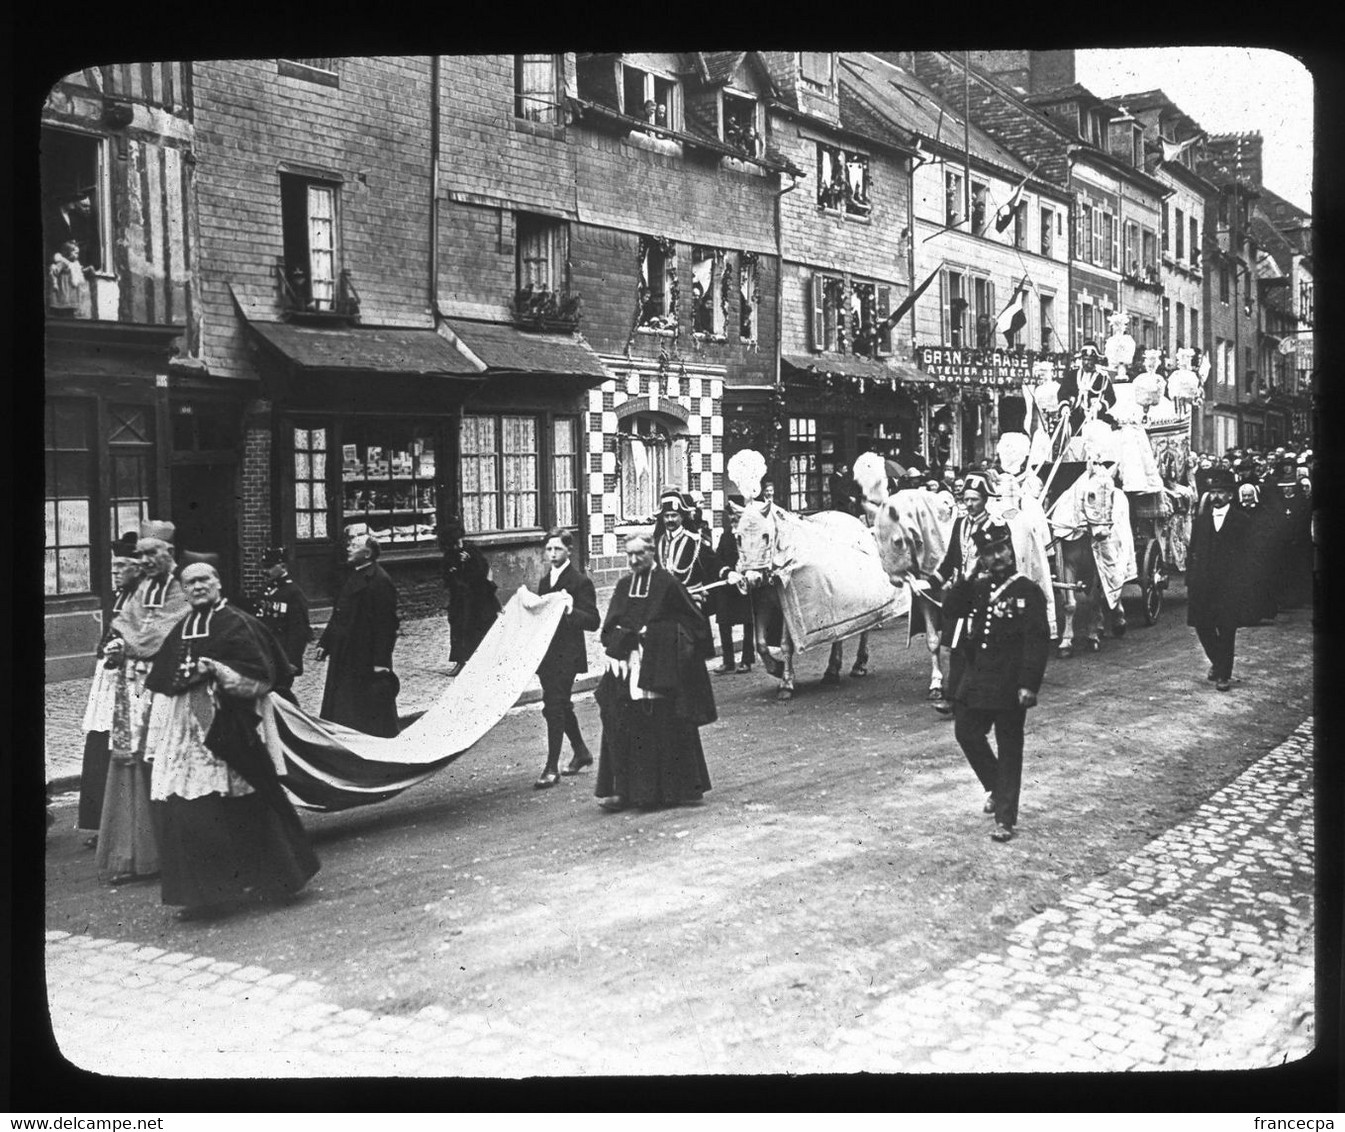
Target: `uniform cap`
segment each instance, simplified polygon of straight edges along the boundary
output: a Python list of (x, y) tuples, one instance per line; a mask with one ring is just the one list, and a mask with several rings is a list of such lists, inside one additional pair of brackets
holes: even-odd
[(992, 521), (985, 524), (973, 532), (972, 536), (974, 544), (978, 553), (983, 553), (1003, 545), (1011, 544), (1011, 533), (1009, 527), (1001, 522)]

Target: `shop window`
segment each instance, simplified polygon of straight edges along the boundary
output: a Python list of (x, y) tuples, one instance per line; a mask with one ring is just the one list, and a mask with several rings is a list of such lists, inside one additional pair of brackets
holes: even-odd
[[(327, 459), (329, 431), (325, 428), (297, 429), (293, 430), (295, 538), (299, 541), (328, 539)], [(364, 461), (356, 446), (350, 445), (342, 472), (343, 483), (355, 484), (363, 479), (365, 471)], [(364, 503), (360, 489), (346, 488), (347, 504)]]
[(107, 187), (105, 140), (64, 130), (43, 128), (41, 132), (40, 165), (41, 189), (43, 197), (44, 273), (48, 310), (59, 317), (95, 318), (94, 274), (105, 273), (111, 262), (110, 234), (110, 202)]
[(799, 512), (820, 510), (823, 504), (822, 490), (823, 486), (822, 457), (817, 420), (813, 418), (789, 418), (789, 476), (788, 509)]
[(677, 326), (677, 307), (678, 289), (675, 245), (672, 241), (656, 237), (641, 236), (640, 241), (640, 266), (639, 293), (640, 312), (638, 324), (641, 328), (656, 330), (675, 330)]
[(800, 52), (800, 75), (806, 85), (822, 91), (830, 91), (833, 81), (834, 54), (827, 52)]
[(337, 185), (291, 174), (280, 174), (285, 293), (287, 304), (292, 309), (330, 312), (336, 310), (337, 288)]
[(637, 414), (623, 420), (618, 433), (619, 508), (622, 521), (639, 522), (651, 519), (657, 513), (659, 492), (667, 485), (685, 489), (689, 481), (689, 438), (677, 432), (671, 419), (648, 414)]
[(1043, 256), (1050, 257), (1053, 253), (1054, 219), (1054, 210), (1047, 208), (1040, 208), (1040, 252)]
[(505, 531), (536, 529), (541, 525), (539, 512), (538, 451), (539, 431), (537, 418), (533, 416), (498, 415), (463, 415), (460, 434), (462, 521), (466, 532)]
[[(433, 544), (438, 520), (436, 492), (436, 455), (433, 435), (425, 426), (406, 421), (353, 421), (344, 425), (341, 438), (343, 523), (347, 534), (364, 531), (390, 547)], [(312, 473), (314, 492), (315, 538), (319, 536), (316, 525), (320, 502), (316, 489), (325, 467), (325, 457), (319, 462), (316, 444), (322, 430), (314, 430), (315, 445)], [(296, 474), (299, 463), (296, 451)]]
[(725, 279), (725, 254), (723, 250), (702, 246), (692, 246), (692, 329), (696, 334), (721, 339), (725, 336), (726, 306), (723, 284)]
[(722, 95), (722, 138), (726, 143), (748, 156), (756, 157), (760, 151), (760, 133), (758, 127), (758, 104), (755, 98), (724, 91)]
[(87, 402), (53, 399), (45, 404), (45, 498), (44, 593), (54, 595), (91, 592), (93, 586), (91, 567), (91, 525), (94, 476), (93, 429), (93, 405)]
[(553, 54), (515, 55), (515, 117), (529, 121), (554, 124), (561, 122), (560, 110), (559, 57)]
[(843, 277), (814, 273), (811, 281), (813, 312), (813, 350), (818, 351), (829, 351), (844, 352), (846, 303)]
[(108, 408), (109, 428), (108, 442), (111, 478), (109, 500), (109, 531), (114, 538), (125, 532), (138, 531), (141, 522), (150, 518), (151, 474), (154, 447), (151, 410), (143, 406), (112, 406)]
[(579, 470), (579, 420), (574, 417), (555, 417), (552, 423), (553, 440), (551, 456), (552, 472), (552, 525), (576, 529), (579, 522), (580, 475)]
[(962, 174), (947, 169), (945, 173), (945, 226), (952, 227), (959, 225), (962, 221), (964, 214), (964, 182)]
[(622, 110), (627, 116), (640, 119), (650, 125), (669, 130), (681, 130), (681, 115), (678, 85), (672, 78), (644, 71), (628, 65), (622, 65)]
[(758, 309), (759, 263), (757, 253), (744, 251), (738, 255), (739, 304), (739, 336), (741, 341), (753, 343), (758, 339)]
[(867, 155), (818, 142), (817, 148), (818, 190), (817, 202), (820, 208), (850, 216), (867, 216), (871, 210), (870, 195), (870, 163)]
[(951, 347), (961, 347), (966, 344), (966, 313), (969, 303), (966, 291), (967, 279), (962, 273), (946, 269), (941, 276), (944, 343)]

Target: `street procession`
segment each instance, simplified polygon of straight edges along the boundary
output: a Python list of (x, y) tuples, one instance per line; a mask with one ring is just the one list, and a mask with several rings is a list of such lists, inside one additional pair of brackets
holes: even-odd
[(1257, 118), (1201, 129), (1205, 106), (1103, 67), (1131, 51), (982, 51), (596, 53), (199, 61), (87, 67), (53, 86), (41, 116), (46, 255), (46, 988), (53, 1038), (71, 1065), (115, 1077), (531, 1076), (1261, 1069), (1314, 1050), (1313, 654), (1322, 594), (1310, 215)]

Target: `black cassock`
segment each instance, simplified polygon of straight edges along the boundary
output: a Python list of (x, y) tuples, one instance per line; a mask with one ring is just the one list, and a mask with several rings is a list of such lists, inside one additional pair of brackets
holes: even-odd
[(353, 571), (338, 597), (330, 621), (318, 644), (329, 655), (321, 718), (351, 727), (372, 736), (393, 737), (398, 735), (397, 684), (390, 673), (374, 673), (375, 667), (392, 669), (392, 657), (398, 627), (397, 592), (388, 575), (376, 563)]
[(604, 727), (595, 793), (599, 797), (618, 796), (635, 806), (653, 806), (698, 800), (711, 786), (698, 728), (717, 719), (717, 711), (704, 659), (713, 652), (708, 623), (682, 585), (657, 565), (643, 580), (629, 574), (619, 580), (600, 633), (607, 657), (631, 661), (639, 645), (637, 689), (659, 693), (659, 699), (632, 698), (628, 678), (605, 673), (595, 694)]

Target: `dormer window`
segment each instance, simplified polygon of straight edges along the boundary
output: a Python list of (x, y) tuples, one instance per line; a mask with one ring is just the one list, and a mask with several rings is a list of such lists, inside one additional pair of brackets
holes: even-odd
[(819, 91), (830, 92), (834, 79), (834, 55), (828, 52), (800, 52), (800, 77), (805, 85)]
[(669, 76), (648, 72), (629, 65), (622, 65), (622, 112), (628, 116), (640, 119), (653, 127), (671, 130), (681, 130), (681, 110), (678, 83)]
[(824, 210), (840, 212), (848, 216), (868, 216), (871, 210), (870, 191), (870, 165), (868, 155), (818, 143), (818, 206)]
[(722, 94), (722, 139), (728, 144), (748, 156), (757, 157), (760, 151), (760, 133), (757, 127), (758, 101), (753, 97), (741, 95), (725, 90)]

